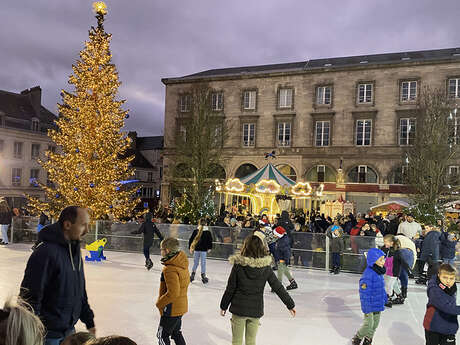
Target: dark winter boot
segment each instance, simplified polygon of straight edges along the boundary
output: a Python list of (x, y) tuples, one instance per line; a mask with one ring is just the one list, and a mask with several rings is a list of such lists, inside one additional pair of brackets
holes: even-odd
[(334, 273), (336, 268), (336, 266), (334, 266), (330, 269), (330, 273)]
[(390, 308), (392, 308), (392, 303), (393, 305), (391, 297), (387, 295), (388, 297), (387, 304), (386, 302), (385, 307)]
[(202, 273), (201, 276), (203, 284), (207, 284), (209, 281), (210, 280), (206, 277), (205, 273)]
[(396, 298), (392, 300), (392, 304), (396, 305), (403, 304), (404, 304), (404, 299), (402, 295), (397, 295), (397, 297)]
[(147, 259), (146, 261), (146, 265), (145, 265), (148, 271), (149, 270), (153, 267), (153, 261), (152, 263), (151, 259)]
[(334, 271), (334, 275), (335, 273), (336, 275), (340, 273), (340, 267), (338, 266), (336, 266)]
[(357, 336), (359, 335), (355, 335), (352, 339), (352, 345), (360, 345), (361, 343), (362, 339)]
[(363, 345), (372, 345), (372, 339), (367, 339), (369, 338), (365, 337), (363, 343)]
[(407, 297), (407, 287), (401, 287), (401, 294), (404, 299), (408, 298)]
[(298, 286), (294, 279), (293, 278), (290, 282), (290, 286), (289, 284), (286, 288), (286, 290), (290, 290), (297, 289), (298, 287)]
[(195, 272), (192, 272), (190, 276), (190, 282), (193, 282), (195, 278)]

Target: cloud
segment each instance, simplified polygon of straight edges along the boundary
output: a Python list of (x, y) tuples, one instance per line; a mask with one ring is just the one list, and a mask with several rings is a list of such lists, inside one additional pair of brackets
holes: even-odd
[[(165, 91), (160, 78), (181, 76), (209, 69), (260, 64), (300, 61), (315, 58), (441, 48), (458, 46), (458, 16), (460, 5), (459, 1), (401, 0), (370, 1), (354, 0), (341, 1), (335, 0), (314, 1), (287, 0), (250, 0), (217, 1), (205, 0), (183, 1), (108, 0), (109, 11), (104, 28), (113, 35), (111, 45), (113, 61), (117, 66), (122, 84), (119, 97), (125, 98), (131, 115), (127, 122), (127, 129), (137, 129), (141, 135), (158, 135), (162, 133)], [(72, 66), (85, 43), (90, 25), (96, 25), (90, 0), (67, 1), (57, 0), (23, 0), (2, 2), (2, 21), (0, 58), (2, 65), (0, 72), (0, 90), (19, 91), (37, 85), (42, 85), (44, 105), (55, 112), (61, 88), (69, 89), (67, 82)]]

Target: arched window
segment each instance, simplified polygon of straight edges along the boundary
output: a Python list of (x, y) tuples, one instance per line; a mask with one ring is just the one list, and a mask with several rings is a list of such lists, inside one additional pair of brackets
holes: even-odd
[(210, 166), (210, 170), (207, 177), (210, 178), (214, 179), (218, 179), (225, 180), (226, 178), (226, 174), (225, 170), (221, 165), (217, 164), (213, 164)]
[(247, 163), (242, 165), (236, 170), (235, 175), (236, 178), (240, 178), (240, 179), (247, 176), (252, 173), (258, 170), (253, 164)]
[(296, 181), (297, 177), (295, 171), (290, 165), (286, 164), (281, 164), (276, 166), (276, 168), (284, 175), (294, 181)]
[(306, 173), (305, 178), (307, 182), (336, 182), (336, 175), (334, 170), (328, 166), (324, 165), (317, 165), (313, 167)]
[(350, 170), (347, 177), (348, 177), (348, 182), (355, 183), (377, 183), (377, 174), (375, 170), (368, 166), (364, 165), (359, 165)]
[(190, 178), (192, 177), (192, 173), (190, 168), (185, 164), (183, 163), (181, 163), (177, 165), (174, 170), (174, 177), (183, 178)]

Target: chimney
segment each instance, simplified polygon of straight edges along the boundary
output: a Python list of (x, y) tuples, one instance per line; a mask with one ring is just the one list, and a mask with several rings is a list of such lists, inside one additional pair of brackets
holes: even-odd
[(21, 91), (21, 95), (29, 96), (28, 97), (29, 101), (34, 110), (37, 117), (39, 117), (41, 108), (41, 99), (42, 91), (40, 87), (41, 86), (37, 86), (32, 88)]

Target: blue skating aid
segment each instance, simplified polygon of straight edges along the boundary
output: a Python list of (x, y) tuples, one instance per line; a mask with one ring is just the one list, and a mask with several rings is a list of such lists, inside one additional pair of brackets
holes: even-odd
[(106, 260), (106, 258), (103, 254), (103, 250), (106, 243), (107, 243), (107, 240), (108, 239), (104, 238), (102, 239), (94, 242), (90, 244), (85, 247), (88, 251), (90, 255), (91, 256), (85, 256), (85, 261), (97, 261)]

